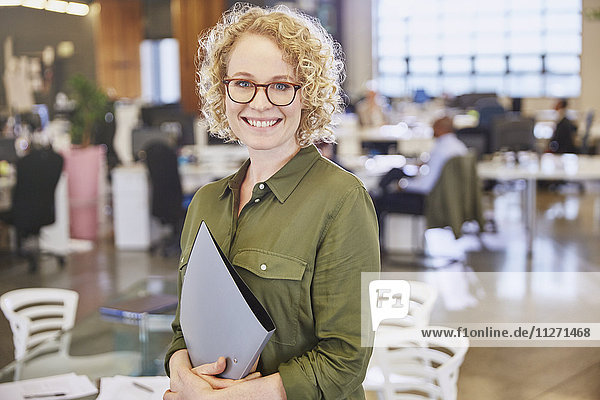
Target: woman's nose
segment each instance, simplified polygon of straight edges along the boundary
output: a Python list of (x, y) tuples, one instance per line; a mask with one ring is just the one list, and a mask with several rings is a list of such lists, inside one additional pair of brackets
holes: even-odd
[(260, 110), (264, 110), (268, 109), (273, 106), (272, 105), (268, 99), (266, 92), (267, 89), (264, 87), (259, 87), (255, 96), (253, 100), (251, 101), (250, 106), (255, 109)]

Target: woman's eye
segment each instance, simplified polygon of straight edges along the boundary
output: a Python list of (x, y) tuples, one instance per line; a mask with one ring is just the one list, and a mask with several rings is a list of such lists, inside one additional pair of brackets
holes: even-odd
[(286, 83), (275, 83), (273, 85), (276, 90), (283, 91), (291, 89), (291, 85)]
[(249, 88), (253, 86), (253, 85), (251, 82), (243, 80), (239, 80), (234, 82), (236, 86), (240, 87), (241, 88)]

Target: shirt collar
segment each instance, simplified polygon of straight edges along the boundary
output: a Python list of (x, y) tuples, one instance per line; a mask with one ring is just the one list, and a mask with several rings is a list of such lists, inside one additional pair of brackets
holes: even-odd
[(221, 194), (220, 193), (220, 198), (223, 198), (231, 189), (231, 191), (235, 190), (239, 190), (246, 174), (248, 168), (250, 164), (250, 159), (246, 159), (246, 160), (241, 166), (236, 173), (230, 176)]
[[(299, 149), (297, 154), (278, 171), (265, 182), (274, 194), (278, 200), (282, 203), (288, 198), (314, 163), (320, 158), (320, 154), (314, 145)], [(239, 190), (251, 161), (247, 159), (237, 172), (228, 180), (228, 183), (221, 194), (221, 198), (225, 196), (229, 190)]]

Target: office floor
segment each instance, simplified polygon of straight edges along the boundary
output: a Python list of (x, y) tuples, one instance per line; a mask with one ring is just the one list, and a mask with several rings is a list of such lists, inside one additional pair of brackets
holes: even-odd
[[(498, 196), (495, 202), (495, 217), (499, 233), (484, 236), (485, 249), (469, 244), (464, 262), (451, 268), (468, 269), (477, 273), (495, 271), (600, 273), (600, 189), (591, 187), (583, 195), (572, 187), (561, 193), (554, 191), (542, 191), (538, 197), (538, 223), (532, 258), (528, 258), (525, 246), (525, 234), (520, 220), (519, 193), (508, 193)], [(463, 400), (495, 399), (538, 400), (588, 400), (600, 398), (600, 347), (513, 347), (509, 348), (487, 347), (470, 347), (460, 371), (458, 399)], [(29, 275), (25, 263), (7, 256), (0, 256), (0, 294), (16, 288), (36, 286), (72, 288), (80, 293), (78, 318), (85, 317), (114, 294), (124, 290), (142, 277), (148, 275), (175, 275), (177, 258), (154, 257), (144, 252), (129, 252), (117, 251), (108, 238), (98, 242), (93, 251), (71, 254), (65, 269), (61, 271), (54, 260), (44, 258), (39, 272)], [(561, 304), (573, 321), (596, 321), (590, 310), (580, 307), (576, 299), (592, 297), (599, 292), (578, 280), (569, 282), (569, 289), (578, 295), (566, 298)], [(529, 308), (529, 301), (536, 296), (536, 284), (524, 291), (520, 282), (510, 283), (503, 288), (506, 295), (519, 305), (521, 313), (530, 313), (533, 321), (536, 317), (537, 308)], [(5, 365), (14, 358), (10, 328), (4, 318), (0, 318), (0, 365)], [(383, 271), (401, 272), (424, 271), (420, 267), (389, 256), (383, 263)], [(432, 314), (432, 319), (448, 317), (448, 298), (441, 296), (439, 308)], [(460, 305), (453, 312), (461, 312)]]

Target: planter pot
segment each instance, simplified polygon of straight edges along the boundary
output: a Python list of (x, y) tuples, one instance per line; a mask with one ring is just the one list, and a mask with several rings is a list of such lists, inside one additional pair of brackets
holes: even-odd
[(81, 148), (73, 147), (68, 151), (63, 153), (65, 161), (65, 169), (68, 175), (68, 185), (70, 216), (70, 238), (90, 240), (95, 240), (98, 235), (98, 208), (100, 203), (99, 188), (102, 168), (105, 158), (105, 150), (103, 146), (89, 146)]

